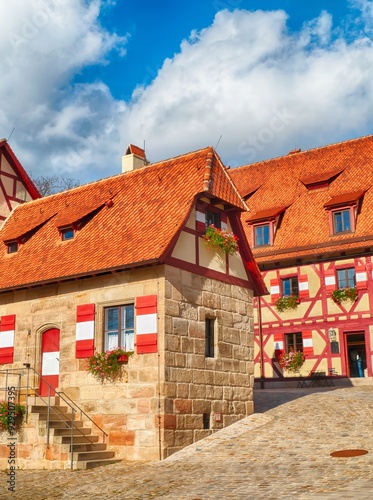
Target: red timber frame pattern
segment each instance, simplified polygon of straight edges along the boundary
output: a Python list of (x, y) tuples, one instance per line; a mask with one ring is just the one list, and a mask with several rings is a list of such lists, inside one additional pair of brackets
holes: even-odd
[[(278, 364), (278, 358), (285, 348), (285, 334), (302, 332), (303, 348), (310, 371), (315, 371), (319, 369), (321, 362), (326, 361), (328, 372), (333, 368), (333, 361), (339, 360), (342, 372), (338, 375), (348, 376), (348, 362), (344, 334), (351, 332), (365, 332), (366, 357), (368, 377), (373, 375), (372, 359), (373, 355), (373, 347), (370, 340), (369, 327), (373, 325), (373, 281), (371, 256), (358, 258), (352, 259), (350, 264), (343, 265), (338, 262), (315, 263), (297, 268), (300, 303), (306, 306), (302, 315), (292, 319), (288, 319), (285, 314), (280, 314), (276, 309), (274, 302), (281, 294), (280, 282), (282, 277), (286, 276), (286, 269), (276, 270), (276, 278), (270, 278), (271, 294), (255, 299), (254, 303), (255, 311), (258, 311), (257, 300), (261, 300), (262, 322), (262, 342), (264, 373), (267, 378), (282, 379), (284, 376)], [(337, 269), (355, 267), (356, 287), (358, 293), (357, 300), (353, 303), (334, 303), (332, 293), (337, 287)], [(330, 327), (339, 332), (340, 353), (332, 353), (328, 331)], [(320, 285), (319, 289), (310, 296), (306, 268), (319, 279)], [(260, 341), (257, 318), (254, 326), (256, 350), (255, 364), (260, 365)], [(318, 336), (319, 345), (324, 345), (320, 352), (314, 352), (313, 343)], [(262, 272), (264, 280), (270, 272), (273, 277), (273, 271)], [(333, 302), (333, 312), (329, 311)], [(272, 318), (268, 322), (265, 318)]]
[[(234, 285), (250, 289), (254, 288), (260, 293), (264, 293), (263, 284), (260, 277), (260, 273), (255, 262), (239, 219), (239, 210), (234, 208), (229, 208), (229, 216), (227, 210), (223, 210), (215, 206), (201, 200), (197, 200), (195, 206), (196, 214), (195, 229), (185, 226), (181, 230), (195, 236), (195, 247), (196, 263), (191, 263), (171, 256), (165, 257), (165, 264), (185, 270), (189, 272)], [(233, 233), (238, 237), (238, 245), (240, 254), (246, 269), (247, 279), (243, 279), (229, 274), (229, 256), (225, 255), (225, 262), (226, 268), (224, 273), (201, 266), (199, 259), (199, 250), (200, 246), (205, 244), (203, 237), (206, 230), (206, 211), (210, 211), (220, 213), (221, 217), (221, 225), (222, 229), (227, 229), (229, 220)], [(225, 203), (221, 200), (217, 204), (222, 205)], [(179, 233), (174, 242), (176, 243)]]
[[(0, 203), (5, 205), (7, 209), (10, 213), (15, 206), (25, 201), (25, 199), (19, 197), (18, 193), (21, 191), (19, 189), (21, 185), (26, 193), (27, 191), (33, 200), (34, 199), (41, 197), (35, 186), (19, 162), (7, 143), (4, 141), (0, 141)], [(5, 214), (0, 214), (0, 225), (6, 218)], [(6, 159), (12, 171), (11, 172), (6, 168), (4, 159)]]

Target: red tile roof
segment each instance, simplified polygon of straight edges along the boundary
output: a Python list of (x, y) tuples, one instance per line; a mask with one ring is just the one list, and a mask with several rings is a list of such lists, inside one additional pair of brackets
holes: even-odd
[[(259, 263), (288, 259), (300, 256), (324, 254), (328, 252), (339, 252), (359, 247), (365, 248), (373, 244), (373, 189), (369, 189), (373, 186), (373, 135), (297, 153), (233, 169), (229, 172), (241, 195), (250, 191), (252, 187), (262, 185), (247, 201), (250, 212), (241, 214), (247, 237), (251, 241), (251, 233), (247, 221), (255, 219), (256, 215), (273, 207), (287, 206), (281, 223), (276, 232), (273, 246), (253, 249), (254, 256)], [(349, 202), (365, 193), (358, 215), (355, 232), (336, 235), (330, 235), (329, 216), (325, 206), (330, 206), (330, 202)], [(327, 186), (316, 189), (308, 190), (304, 184), (304, 180), (314, 179), (319, 180), (330, 179), (336, 175), (335, 179)]]
[[(63, 192), (20, 205), (11, 214), (0, 233), (0, 241), (12, 239), (31, 232), (31, 236), (19, 249), (17, 253), (7, 254), (5, 245), (0, 253), (0, 289), (9, 289), (78, 276), (163, 262), (170, 251), (177, 235), (187, 221), (197, 196), (203, 193), (222, 200), (229, 205), (244, 211), (244, 205), (224, 166), (212, 148), (206, 148), (201, 150)], [(76, 232), (74, 240), (61, 241), (57, 227), (73, 223), (84, 216), (85, 226)]]

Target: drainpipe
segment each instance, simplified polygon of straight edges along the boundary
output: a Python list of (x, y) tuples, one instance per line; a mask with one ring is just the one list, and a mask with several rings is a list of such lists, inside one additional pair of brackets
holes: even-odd
[(263, 343), (262, 319), (261, 306), (261, 298), (262, 297), (258, 296), (257, 303), (258, 324), (259, 338), (260, 360), (260, 389), (264, 389), (264, 381), (265, 377), (264, 366)]

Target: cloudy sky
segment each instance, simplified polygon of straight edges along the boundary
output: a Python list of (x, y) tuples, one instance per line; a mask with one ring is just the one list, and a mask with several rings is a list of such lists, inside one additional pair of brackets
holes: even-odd
[(232, 167), (284, 154), (295, 148), (305, 149), (373, 133), (373, 0), (316, 0), (312, 2), (293, 0), (16, 0), (8, 2), (0, 2), (0, 52), (2, 73), (0, 80), (0, 137), (10, 138), (9, 143), (30, 175), (61, 174), (86, 182), (118, 173), (121, 167), (121, 156), (129, 143), (146, 146), (148, 159), (153, 162), (210, 145), (215, 146), (223, 161)]

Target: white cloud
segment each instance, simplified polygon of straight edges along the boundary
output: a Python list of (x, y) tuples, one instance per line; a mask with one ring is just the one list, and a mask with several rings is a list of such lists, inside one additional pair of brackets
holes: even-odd
[(128, 103), (115, 100), (108, 87), (101, 82), (72, 84), (75, 75), (91, 64), (109, 64), (109, 54), (115, 50), (124, 56), (127, 39), (103, 29), (99, 21), (99, 14), (115, 2), (111, 0), (13, 0), (0, 3), (0, 54), (2, 58), (0, 136), (7, 136), (15, 126), (11, 144), (27, 170), (40, 174), (51, 171), (90, 180), (116, 173), (120, 168), (120, 156), (128, 143), (146, 144), (149, 159), (155, 161), (209, 145), (215, 146), (222, 134), (218, 150), (224, 161), (233, 166), (285, 153), (295, 147), (307, 148), (370, 133), (373, 119), (373, 55), (371, 33), (373, 14), (373, 0), (354, 0), (354, 6), (360, 9), (360, 17), (349, 26), (333, 26), (332, 16), (324, 10), (317, 19), (309, 20), (296, 34), (289, 31), (285, 11), (221, 11), (216, 14), (213, 24), (182, 42), (179, 53), (165, 61), (162, 68), (148, 86), (139, 86)]
[[(0, 91), (2, 112), (0, 116), (0, 136), (7, 136), (15, 126), (15, 132), (10, 143), (21, 159), (26, 158), (35, 174), (43, 174), (52, 167), (58, 173), (65, 171), (74, 176), (78, 176), (78, 168), (97, 168), (90, 176), (106, 175), (100, 169), (101, 164), (110, 162), (111, 156), (105, 157), (102, 143), (106, 131), (110, 130), (110, 125), (122, 108), (122, 104), (114, 101), (107, 87), (101, 83), (71, 85), (72, 78), (89, 64), (105, 64), (110, 51), (116, 50), (123, 56), (125, 52), (126, 38), (109, 33), (101, 27), (98, 20), (100, 9), (107, 6), (109, 2), (96, 0), (88, 3), (84, 0), (13, 0), (9, 4), (0, 3), (0, 53), (2, 57), (2, 76), (0, 80)], [(30, 166), (23, 162), (29, 171)]]
[[(146, 138), (149, 157), (162, 158), (207, 145), (215, 145), (222, 133), (222, 138), (218, 150), (224, 160), (233, 166), (285, 153), (295, 147), (307, 148), (371, 132), (373, 117), (373, 58), (372, 41), (355, 25), (356, 32), (333, 31), (332, 18), (327, 12), (321, 12), (319, 17), (306, 23), (298, 33), (290, 33), (287, 29), (287, 15), (284, 11), (262, 12), (237, 11), (222, 11), (217, 14), (213, 24), (199, 33), (194, 32), (189, 40), (182, 42), (180, 53), (165, 62), (156, 79), (147, 88), (138, 88), (126, 112), (125, 137), (140, 143)], [(372, 21), (372, 1), (359, 0), (364, 10), (364, 27)]]

